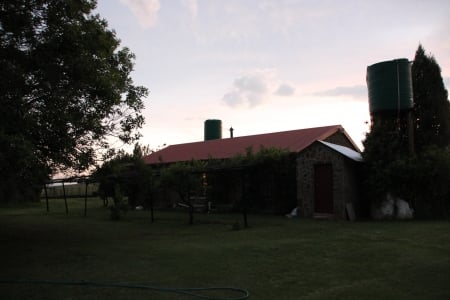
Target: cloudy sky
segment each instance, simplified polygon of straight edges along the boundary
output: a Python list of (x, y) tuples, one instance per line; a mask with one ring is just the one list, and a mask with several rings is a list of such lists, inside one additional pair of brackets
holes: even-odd
[(206, 119), (222, 119), (223, 137), (229, 137), (228, 129), (233, 126), (235, 136), (240, 136), (328, 125), (341, 124), (359, 145), (368, 129), (369, 113), (365, 78), (367, 66), (378, 62), (400, 58), (413, 59), (419, 43), (434, 56), (441, 67), (447, 90), (450, 86), (450, 0), (366, 0), (186, 0), (98, 0), (97, 12), (108, 21), (109, 27), (115, 30), (122, 43), (136, 54), (135, 70), (132, 76), (135, 83), (149, 88), (150, 92), (144, 113), (146, 120), (141, 143), (157, 149), (163, 145), (199, 141), (203, 139), (203, 124)]

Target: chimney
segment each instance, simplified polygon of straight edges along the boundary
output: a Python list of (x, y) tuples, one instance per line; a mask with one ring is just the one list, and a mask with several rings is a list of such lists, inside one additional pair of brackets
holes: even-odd
[(230, 138), (233, 138), (233, 132), (234, 130), (231, 126), (229, 130), (230, 132)]

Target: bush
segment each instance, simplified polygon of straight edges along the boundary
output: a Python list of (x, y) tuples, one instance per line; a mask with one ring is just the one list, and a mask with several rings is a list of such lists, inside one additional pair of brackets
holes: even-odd
[(396, 195), (409, 201), (416, 213), (416, 217), (423, 218), (435, 218), (450, 217), (450, 189), (449, 185), (450, 171), (450, 151), (447, 149), (443, 149), (433, 146), (427, 148), (418, 156), (395, 160), (386, 168), (384, 174), (389, 181), (388, 189)]

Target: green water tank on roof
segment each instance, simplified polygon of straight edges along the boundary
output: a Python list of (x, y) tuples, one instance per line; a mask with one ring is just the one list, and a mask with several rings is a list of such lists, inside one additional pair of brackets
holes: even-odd
[(221, 120), (213, 119), (209, 119), (205, 121), (204, 126), (204, 139), (205, 141), (209, 140), (220, 139), (222, 138), (222, 125)]
[(399, 59), (377, 63), (367, 67), (367, 75), (366, 79), (368, 88), (369, 102), (369, 109), (371, 114), (375, 113), (408, 110), (413, 107), (413, 95), (411, 71), (410, 62), (405, 58)]

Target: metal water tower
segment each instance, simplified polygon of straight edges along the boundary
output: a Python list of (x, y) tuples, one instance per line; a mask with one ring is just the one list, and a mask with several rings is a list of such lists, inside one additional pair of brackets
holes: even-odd
[(222, 138), (222, 124), (221, 120), (215, 119), (209, 119), (204, 122), (204, 139), (205, 141), (209, 140), (220, 139)]
[(403, 111), (407, 111), (413, 109), (413, 95), (411, 71), (410, 62), (404, 58), (402, 59), (398, 59), (377, 63), (367, 67), (367, 80), (369, 99), (369, 108), (371, 115), (387, 113), (388, 114), (397, 113)]
[(380, 62), (367, 67), (367, 71), (366, 80), (368, 88), (369, 104), (369, 109), (371, 117), (372, 127), (380, 122), (388, 121), (391, 124), (395, 124), (391, 131), (401, 134), (402, 130), (408, 136), (410, 151), (413, 152), (413, 124), (412, 116), (414, 104), (413, 99), (413, 93), (411, 67), (409, 60), (404, 58), (388, 61)]

